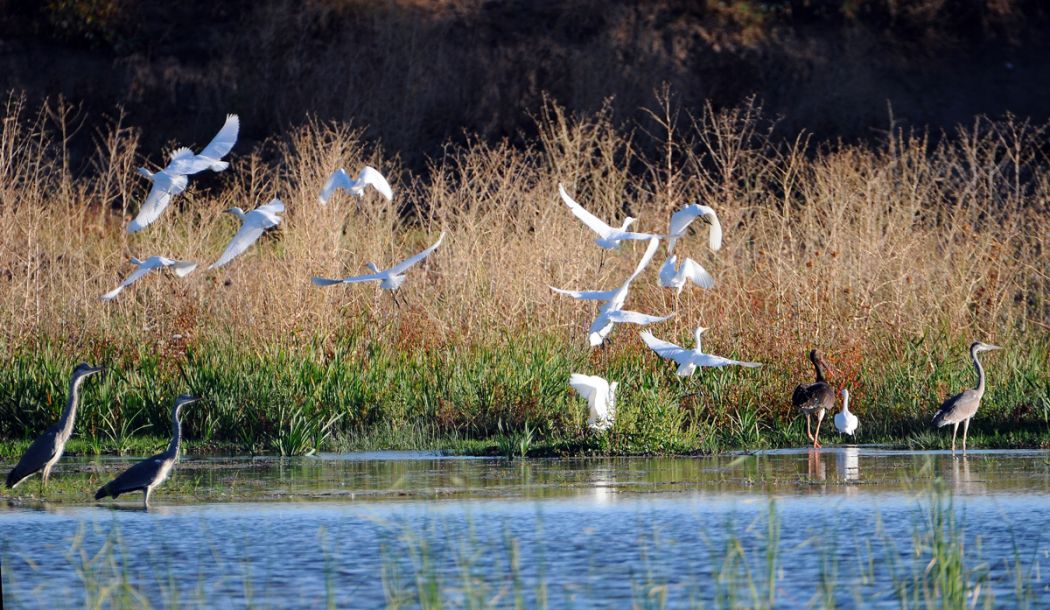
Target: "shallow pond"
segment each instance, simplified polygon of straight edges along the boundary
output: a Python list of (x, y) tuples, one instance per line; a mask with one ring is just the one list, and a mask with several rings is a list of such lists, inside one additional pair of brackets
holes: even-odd
[[(125, 460), (64, 461), (52, 476), (67, 480), (50, 504), (12, 495), (0, 510), (0, 542), (5, 607), (47, 608), (93, 604), (216, 607), (436, 607), (439, 600), (447, 606), (552, 607), (754, 607), (774, 602), (777, 607), (910, 607), (957, 594), (968, 603), (991, 601), (997, 607), (1050, 606), (1050, 585), (1042, 568), (1050, 559), (1050, 453), (1019, 451), (971, 451), (967, 456), (858, 447), (686, 458), (563, 459), (514, 461), (389, 452), (288, 459), (185, 459), (170, 484), (155, 493), (150, 512), (141, 512), (141, 493), (110, 503), (91, 504), (89, 491), (129, 462)], [(36, 495), (35, 480), (16, 491)]]

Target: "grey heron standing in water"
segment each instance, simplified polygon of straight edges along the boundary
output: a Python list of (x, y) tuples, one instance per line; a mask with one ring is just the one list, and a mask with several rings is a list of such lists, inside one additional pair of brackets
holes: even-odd
[(96, 492), (95, 499), (99, 500), (108, 496), (115, 498), (124, 493), (144, 491), (143, 507), (148, 508), (151, 491), (166, 480), (179, 457), (181, 438), (180, 412), (182, 407), (200, 401), (198, 397), (187, 395), (180, 395), (175, 401), (172, 412), (173, 437), (166, 451), (135, 464)]
[(960, 423), (964, 423), (964, 434), (962, 444), (963, 451), (965, 451), (969, 422), (978, 409), (985, 389), (985, 372), (977, 356), (981, 352), (1001, 349), (1001, 347), (981, 342), (974, 342), (970, 347), (970, 352), (978, 377), (978, 384), (976, 388), (966, 390), (944, 401), (933, 418), (932, 425), (938, 428), (948, 425), (953, 424), (952, 449), (954, 453), (957, 432)]
[(9, 488), (13, 488), (35, 473), (42, 471), (41, 489), (45, 489), (52, 466), (62, 457), (65, 445), (72, 433), (80, 396), (80, 388), (85, 378), (103, 370), (103, 367), (94, 367), (85, 363), (80, 363), (73, 370), (67, 404), (60, 417), (58, 422), (50, 427), (31, 444), (15, 467), (8, 475), (6, 483)]

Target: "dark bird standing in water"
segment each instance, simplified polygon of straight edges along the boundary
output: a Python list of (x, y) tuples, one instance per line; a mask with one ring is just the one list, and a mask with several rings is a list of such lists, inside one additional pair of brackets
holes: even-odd
[(180, 411), (183, 406), (197, 402), (199, 398), (188, 395), (180, 395), (175, 401), (172, 411), (173, 436), (168, 448), (165, 452), (146, 459), (134, 465), (110, 482), (99, 489), (95, 495), (96, 501), (108, 496), (115, 498), (122, 494), (137, 491), (144, 491), (143, 507), (148, 508), (150, 495), (153, 489), (165, 481), (178, 459), (181, 441)]
[(65, 445), (73, 431), (76, 413), (79, 401), (79, 391), (84, 379), (104, 369), (100, 367), (94, 367), (82, 362), (73, 369), (67, 404), (60, 417), (58, 422), (49, 428), (31, 444), (18, 463), (10, 472), (5, 482), (9, 488), (13, 488), (37, 472), (42, 471), (41, 489), (45, 489), (52, 466), (62, 457)]
[[(820, 426), (827, 410), (834, 409), (836, 400), (834, 390), (827, 382), (825, 376), (825, 370), (828, 366), (819, 355), (816, 349), (812, 349), (809, 356), (817, 374), (815, 382), (796, 386), (792, 396), (793, 406), (805, 413), (807, 437), (813, 442), (813, 448), (820, 448), (819, 437)], [(811, 433), (811, 418), (815, 414), (817, 418), (816, 434)]]

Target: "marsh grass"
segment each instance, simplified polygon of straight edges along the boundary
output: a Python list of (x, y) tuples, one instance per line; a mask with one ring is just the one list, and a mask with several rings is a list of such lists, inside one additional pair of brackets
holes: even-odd
[[(973, 383), (965, 346), (977, 337), (1008, 346), (985, 357), (991, 385), (973, 431), (976, 443), (1045, 445), (1050, 415), (1049, 191), (1043, 127), (1016, 118), (978, 119), (933, 143), (921, 134), (891, 130), (880, 143), (810, 146), (804, 134), (789, 142), (771, 137), (771, 122), (754, 102), (736, 109), (679, 108), (666, 89), (653, 102), (664, 133), (613, 123), (611, 110), (577, 118), (551, 102), (537, 113), (538, 137), (521, 148), (468, 138), (415, 175), (401, 170), (397, 159), (348, 126), (310, 121), (283, 138), (234, 154), (232, 170), (195, 181), (150, 229), (129, 237), (123, 229), (149, 186), (132, 169), (161, 160), (160, 151), (138, 151), (136, 130), (118, 122), (98, 135), (92, 171), (74, 174), (65, 160), (69, 132), (62, 106), (33, 113), (18, 97), (8, 99), (0, 140), (0, 438), (24, 438), (38, 433), (58, 416), (70, 367), (80, 358), (109, 366), (111, 373), (88, 384), (80, 431), (101, 450), (127, 451), (135, 435), (167, 435), (168, 402), (184, 390), (205, 395), (207, 403), (187, 414), (189, 429), (205, 441), (233, 443), (246, 452), (304, 453), (334, 445), (337, 440), (408, 430), (410, 438), (492, 439), (531, 426), (530, 452), (561, 448), (644, 453), (711, 451), (726, 447), (798, 445), (804, 437), (787, 399), (793, 386), (812, 377), (803, 354), (818, 346), (842, 372), (833, 382), (850, 387), (865, 439), (889, 439), (926, 446), (946, 442), (921, 431), (941, 399)], [(632, 288), (631, 308), (677, 315), (653, 331), (662, 338), (683, 342), (698, 322), (709, 326), (710, 351), (764, 362), (758, 371), (710, 371), (682, 381), (637, 340), (633, 327), (618, 328), (603, 352), (588, 351), (584, 332), (594, 307), (552, 294), (548, 285), (599, 289), (619, 283), (641, 252), (635, 245), (609, 255), (600, 273), (592, 235), (559, 204), (559, 182), (604, 219), (638, 216), (640, 230), (661, 232), (670, 212), (686, 202), (701, 200), (717, 208), (727, 235), (721, 253), (711, 255), (701, 234), (682, 240), (680, 253), (697, 259), (718, 278), (715, 290), (686, 290), (679, 299), (657, 287), (648, 274)], [(277, 195), (289, 206), (281, 227), (228, 267), (179, 279), (149, 276), (110, 304), (97, 299), (129, 271), (128, 257), (160, 254), (208, 263), (236, 228), (227, 206), (252, 207)], [(407, 282), (403, 309), (369, 285), (323, 290), (309, 284), (310, 276), (356, 273), (366, 260), (389, 264), (429, 243), (442, 230), (447, 241)], [(606, 440), (584, 433), (581, 405), (567, 390), (566, 378), (575, 370), (621, 381), (621, 420)], [(397, 196), (392, 204), (371, 193), (359, 202), (342, 196), (322, 207), (315, 196), (333, 167), (380, 166), (392, 179)], [(641, 137), (662, 138), (659, 157), (646, 157), (634, 145)]]

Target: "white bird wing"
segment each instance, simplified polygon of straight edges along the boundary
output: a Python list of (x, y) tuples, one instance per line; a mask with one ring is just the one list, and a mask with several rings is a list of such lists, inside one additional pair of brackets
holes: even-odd
[(553, 292), (577, 299), (584, 300), (588, 300), (607, 301), (615, 294), (616, 290), (598, 291), (578, 291), (561, 289), (553, 287), (550, 287)]
[(574, 373), (570, 375), (569, 385), (591, 404), (599, 394), (607, 394), (608, 390), (608, 383), (601, 377)]
[(682, 265), (680, 272), (684, 278), (705, 289), (710, 289), (714, 287), (715, 283), (714, 278), (700, 265), (692, 259), (686, 258)]
[(425, 250), (399, 263), (386, 272), (391, 275), (398, 275), (427, 257), (439, 247), (446, 233), (442, 232), (436, 242)]
[(124, 289), (140, 279), (150, 271), (157, 267), (154, 265), (141, 264), (126, 278), (125, 278), (117, 288), (101, 296), (100, 298), (107, 301), (115, 298)]
[(196, 262), (186, 261), (173, 261), (172, 265), (174, 272), (177, 277), (182, 278), (194, 271), (198, 265)]
[(374, 273), (360, 276), (347, 277), (340, 281), (344, 283), (359, 283), (371, 281), (381, 281), (387, 278), (386, 273)]
[(169, 162), (162, 171), (175, 175), (191, 175), (207, 169), (210, 163), (202, 161), (196, 157), (192, 150), (187, 147), (181, 147), (172, 151), (169, 157)]
[(393, 199), (393, 192), (388, 182), (381, 172), (370, 166), (366, 166), (359, 172), (358, 179), (358, 183), (363, 184), (371, 185), (389, 201)]
[(701, 207), (697, 204), (689, 204), (677, 211), (671, 217), (669, 225), (669, 236), (681, 236), (685, 230), (702, 212)]
[(616, 239), (621, 241), (626, 240), (642, 241), (656, 238), (659, 239), (659, 236), (649, 233), (614, 231), (616, 232)]
[(659, 272), (658, 282), (661, 287), (668, 288), (674, 288), (678, 287), (678, 282), (676, 264), (676, 256), (672, 255), (665, 260)]
[(666, 316), (655, 316), (627, 310), (617, 310), (606, 313), (607, 319), (615, 323), (628, 323), (640, 325), (647, 325), (668, 320), (675, 314), (670, 314)]
[(265, 229), (262, 223), (256, 217), (254, 218), (249, 215), (245, 217), (242, 225), (218, 260), (209, 267), (209, 269), (215, 269), (221, 267), (226, 264), (249, 248), (263, 233)]
[(352, 188), (356, 183), (347, 173), (344, 168), (339, 168), (332, 173), (322, 189), (318, 199), (319, 203), (326, 204), (336, 190)]
[[(259, 207), (254, 210), (276, 218), (276, 215), (285, 211), (285, 207), (282, 201), (277, 198), (274, 198), (268, 203)], [(277, 218), (277, 222), (279, 222), (281, 218)]]
[(631, 283), (646, 267), (652, 259), (658, 249), (659, 243), (659, 239), (654, 236), (650, 238), (650, 242), (639, 263), (634, 271), (624, 284), (625, 287)]
[(324, 287), (325, 286), (330, 286), (344, 283), (344, 280), (341, 278), (337, 279), (321, 278), (323, 277), (314, 276), (310, 281), (315, 285)]
[(694, 362), (697, 366), (706, 367), (721, 367), (733, 365), (741, 366), (749, 368), (756, 368), (762, 366), (761, 363), (734, 360), (710, 354), (699, 354)]
[(704, 215), (710, 223), (709, 246), (710, 250), (717, 252), (721, 248), (722, 238), (722, 229), (717, 215), (713, 209), (707, 206), (700, 206), (704, 211)]
[(172, 194), (163, 189), (155, 180), (153, 185), (145, 201), (140, 208), (139, 212), (135, 219), (127, 226), (127, 233), (134, 233), (143, 229), (157, 220), (166, 207), (169, 205), (172, 198)]
[(692, 350), (688, 350), (669, 342), (656, 338), (650, 331), (644, 331), (639, 334), (647, 346), (662, 358), (669, 359), (681, 364), (689, 361), (692, 354)]
[(235, 144), (239, 133), (239, 116), (234, 114), (229, 114), (224, 124), (220, 130), (207, 146), (199, 153), (198, 157), (206, 157), (213, 160), (220, 160), (230, 152)]
[(592, 230), (602, 238), (606, 238), (612, 233), (614, 229), (604, 222), (589, 212), (569, 196), (563, 185), (559, 185), (559, 193), (565, 204), (569, 207), (573, 214)]

